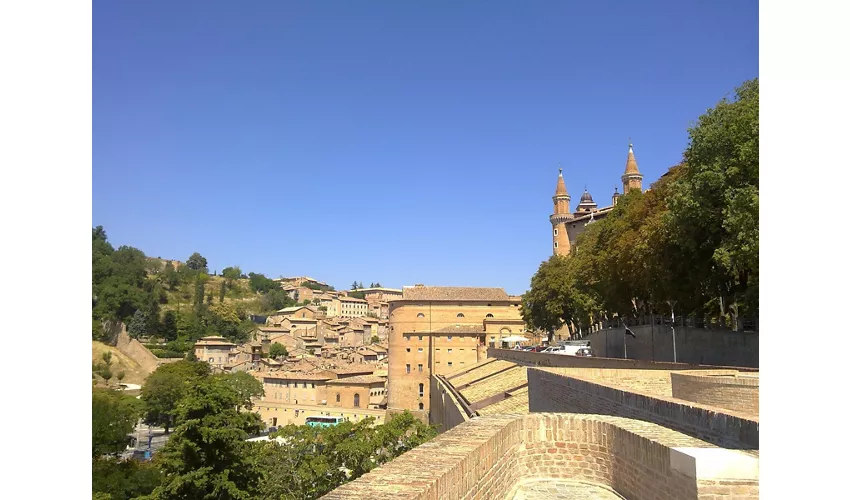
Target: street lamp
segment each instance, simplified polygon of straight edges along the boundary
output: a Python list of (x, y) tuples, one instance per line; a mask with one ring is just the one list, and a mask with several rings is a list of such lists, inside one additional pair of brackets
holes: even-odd
[(676, 343), (675, 326), (675, 314), (674, 307), (677, 301), (671, 300), (667, 302), (671, 308), (671, 327), (673, 334), (673, 358), (674, 356), (673, 362), (676, 363), (677, 361)]

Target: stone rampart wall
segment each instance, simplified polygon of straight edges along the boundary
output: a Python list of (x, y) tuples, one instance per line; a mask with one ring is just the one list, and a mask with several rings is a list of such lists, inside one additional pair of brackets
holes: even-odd
[(738, 376), (737, 372), (709, 371), (701, 371), (699, 372), (687, 372), (671, 373), (672, 396), (676, 398), (695, 402), (701, 404), (723, 408), (754, 415), (759, 415), (759, 378), (755, 376)]
[(534, 412), (560, 412), (608, 415), (626, 417), (655, 423), (695, 437), (720, 446), (740, 449), (757, 450), (759, 437), (758, 418), (719, 408), (696, 406), (691, 402), (658, 396), (652, 396), (630, 392), (573, 377), (536, 368), (528, 368), (529, 392), (529, 411)]
[(443, 432), (463, 423), (470, 420), (460, 403), (447, 385), (436, 376), (431, 375), (430, 406), (430, 424), (437, 426), (438, 432)]
[[(732, 488), (715, 477), (701, 477), (695, 459), (681, 467), (682, 458), (675, 464), (671, 459), (677, 446), (693, 445), (693, 439), (650, 423), (615, 417), (596, 415), (529, 414), (524, 416), (508, 415), (475, 418), (402, 455), (398, 458), (331, 492), (323, 498), (333, 500), (368, 498), (372, 500), (395, 499), (426, 499), (443, 500), (512, 498), (519, 481), (536, 478), (556, 478), (595, 483), (612, 488), (624, 497), (637, 500), (673, 500), (709, 498), (711, 488)], [(735, 482), (736, 499), (758, 499), (757, 476)]]
[[(488, 356), (520, 363), (526, 365), (548, 367), (602, 368), (621, 369), (664, 370), (714, 370), (724, 367), (710, 366), (701, 366), (683, 363), (677, 363), (636, 359), (627, 359), (607, 358), (599, 356), (595, 357), (582, 357), (554, 354), (531, 352), (507, 349), (488, 348)], [(757, 371), (757, 369), (743, 367), (739, 371)]]

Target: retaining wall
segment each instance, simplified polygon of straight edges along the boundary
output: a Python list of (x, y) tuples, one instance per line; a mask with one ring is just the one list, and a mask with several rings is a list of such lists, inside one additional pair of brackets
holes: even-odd
[[(625, 497), (636, 500), (673, 500), (709, 498), (723, 487), (735, 492), (735, 499), (758, 499), (757, 459), (717, 448), (721, 462), (740, 461), (751, 467), (731, 479), (706, 466), (706, 454), (693, 451), (694, 439), (650, 423), (615, 417), (596, 415), (529, 414), (524, 416), (508, 415), (475, 418), (410, 451), (354, 481), (340, 487), (323, 497), (329, 500), (358, 499), (431, 499), (436, 500), (512, 498), (518, 483), (528, 479), (566, 479), (593, 483), (609, 487)], [(719, 460), (715, 452), (712, 464)]]
[(671, 373), (672, 396), (679, 399), (696, 402), (700, 404), (725, 408), (749, 414), (758, 415), (759, 411), (759, 379), (757, 375), (741, 376), (735, 371), (699, 371), (697, 372), (685, 372)]

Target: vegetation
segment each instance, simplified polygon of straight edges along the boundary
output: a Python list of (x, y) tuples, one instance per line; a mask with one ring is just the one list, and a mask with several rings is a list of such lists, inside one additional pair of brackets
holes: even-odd
[(569, 258), (554, 256), (541, 265), (531, 282), (531, 289), (523, 298), (523, 317), (531, 328), (552, 331), (566, 324), (573, 328), (583, 327), (614, 315), (625, 318), (643, 314), (668, 314), (673, 306), (679, 316), (691, 315), (707, 321), (730, 321), (735, 327), (739, 316), (758, 317), (758, 80), (751, 80), (738, 87), (735, 101), (723, 99), (690, 129), (690, 142), (681, 165), (674, 167), (645, 193), (635, 191), (625, 194), (609, 214), (586, 228)]
[(271, 358), (288, 357), (288, 352), (285, 346), (277, 342), (275, 342), (270, 345), (269, 355)]
[(93, 389), (92, 396), (92, 457), (118, 453), (124, 450), (129, 442), (129, 436), (133, 430), (141, 414), (141, 403), (134, 397), (125, 395), (118, 391), (103, 389)]
[(380, 338), (376, 335), (373, 335), (371, 338), (371, 342), (372, 344), (376, 344), (380, 342)]
[(163, 426), (167, 432), (175, 424), (178, 403), (196, 383), (200, 379), (207, 377), (210, 373), (210, 368), (207, 363), (184, 360), (159, 366), (148, 378), (142, 388), (140, 398), (144, 405), (144, 420), (147, 424)]
[(383, 425), (372, 426), (374, 422), (371, 418), (356, 423), (346, 422), (334, 427), (322, 428), (288, 425), (271, 436), (282, 438), (283, 444), (273, 442), (255, 444), (255, 454), (262, 473), (256, 496), (263, 499), (315, 499), (341, 485), (360, 476), (436, 436), (435, 428), (424, 424), (407, 411), (395, 416)]

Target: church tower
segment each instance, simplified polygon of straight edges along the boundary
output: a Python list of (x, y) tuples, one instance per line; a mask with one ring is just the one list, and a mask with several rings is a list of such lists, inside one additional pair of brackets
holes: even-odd
[(567, 191), (564, 181), (561, 168), (559, 168), (559, 174), (557, 183), (555, 196), (553, 196), (554, 212), (550, 217), (550, 221), (553, 229), (553, 254), (558, 255), (569, 255), (570, 251), (570, 242), (566, 226), (568, 222), (574, 219), (570, 206), (570, 197)]
[(621, 177), (623, 184), (623, 194), (626, 194), (632, 190), (636, 189), (638, 190), (642, 190), (642, 180), (643, 176), (639, 172), (637, 164), (633, 151), (633, 146), (630, 142), (625, 171), (624, 175)]

